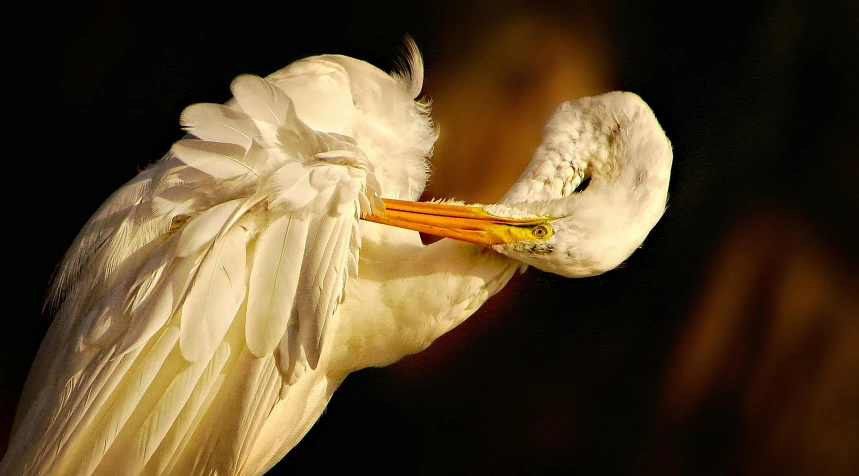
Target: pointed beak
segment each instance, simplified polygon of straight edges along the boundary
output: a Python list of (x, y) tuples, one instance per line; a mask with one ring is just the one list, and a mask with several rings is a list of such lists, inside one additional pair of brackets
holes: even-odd
[(388, 199), (382, 199), (386, 209), (361, 217), (368, 221), (412, 230), (442, 237), (450, 238), (490, 247), (495, 245), (512, 243), (525, 240), (538, 241), (547, 239), (554, 233), (548, 223), (552, 218), (528, 218), (522, 219), (501, 217), (490, 214), (480, 207), (424, 202), (416, 202)]

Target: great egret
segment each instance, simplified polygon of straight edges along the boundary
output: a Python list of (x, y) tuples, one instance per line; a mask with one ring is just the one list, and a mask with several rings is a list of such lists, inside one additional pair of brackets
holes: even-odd
[[(595, 275), (616, 267), (638, 247), (664, 212), (672, 157), (670, 145), (649, 107), (635, 94), (616, 92), (561, 104), (554, 113), (529, 166), (499, 204), (486, 206), (417, 202), (429, 174), (426, 163), (436, 137), (426, 103), (415, 101), (423, 83), (423, 63), (413, 43), (409, 43), (408, 69), (391, 75), (354, 58), (330, 55), (302, 59), (267, 77), (240, 76), (231, 85), (234, 98), (226, 105), (196, 104), (183, 111), (180, 122), (192, 137), (178, 141), (167, 155), (113, 194), (82, 229), (59, 270), (51, 300), (60, 307), (39, 352), (20, 403), (9, 449), (0, 466), (1, 474), (262, 474), (283, 457), (315, 423), (336, 388), (350, 372), (369, 366), (383, 366), (422, 349), (464, 320), (526, 265), (570, 277)], [(417, 230), (451, 238), (424, 246)]]

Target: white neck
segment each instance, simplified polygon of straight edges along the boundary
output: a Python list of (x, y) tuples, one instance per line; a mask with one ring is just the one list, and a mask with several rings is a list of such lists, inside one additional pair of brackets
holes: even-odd
[(341, 305), (341, 315), (349, 316), (348, 322), (340, 322), (331, 351), (342, 353), (328, 361), (345, 363), (351, 368), (337, 369), (347, 372), (370, 366), (388, 365), (407, 355), (423, 350), (437, 338), (461, 323), (507, 283), (521, 264), (489, 249), (448, 239), (426, 246), (420, 243), (415, 232), (396, 230), (414, 235), (411, 240), (393, 239), (374, 240), (366, 238), (362, 246), (359, 276), (347, 284), (346, 300)]

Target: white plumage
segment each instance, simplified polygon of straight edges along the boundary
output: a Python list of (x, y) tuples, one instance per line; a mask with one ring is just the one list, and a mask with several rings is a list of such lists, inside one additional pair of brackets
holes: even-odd
[(195, 104), (182, 112), (181, 123), (191, 136), (174, 143), (171, 152), (112, 195), (83, 228), (60, 269), (51, 298), (60, 308), (41, 348), (22, 397), (9, 449), (0, 466), (1, 474), (263, 474), (305, 435), (349, 371), (388, 364), (422, 349), (469, 316), (527, 263), (568, 276), (593, 275), (615, 267), (638, 246), (664, 211), (671, 160), (670, 147), (649, 108), (633, 94), (616, 93), (562, 105), (547, 128), (546, 141), (502, 204), (483, 208), (428, 205), (418, 215), (441, 234), (484, 245), (445, 240), (424, 247), (417, 232), (363, 221), (361, 217), (418, 230), (408, 209), (427, 183), (427, 159), (436, 137), (425, 103), (416, 101), (424, 72), (418, 52), (410, 41), (409, 71), (388, 75), (365, 62), (342, 56), (319, 56), (298, 61), (266, 78), (240, 75), (231, 86), (234, 98), (225, 105)]

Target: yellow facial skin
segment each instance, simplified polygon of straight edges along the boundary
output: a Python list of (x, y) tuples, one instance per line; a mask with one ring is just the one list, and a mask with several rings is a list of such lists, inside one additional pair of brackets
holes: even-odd
[(378, 215), (372, 214), (361, 217), (365, 220), (473, 243), (488, 247), (524, 241), (544, 241), (554, 234), (553, 228), (547, 223), (553, 219), (548, 217), (518, 219), (499, 217), (484, 211), (481, 207), (423, 202), (416, 202), (388, 199), (382, 199), (387, 210)]

